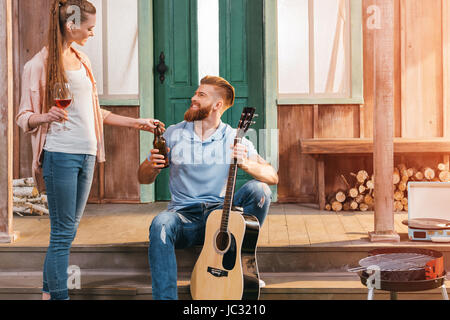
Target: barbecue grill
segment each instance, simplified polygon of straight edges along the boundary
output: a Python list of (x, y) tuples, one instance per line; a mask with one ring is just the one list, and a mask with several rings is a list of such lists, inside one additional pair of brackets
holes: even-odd
[(374, 291), (375, 289), (387, 291), (391, 292), (391, 299), (397, 299), (397, 292), (412, 292), (423, 291), (441, 288), (443, 299), (448, 301), (448, 297), (445, 284), (446, 276), (446, 272), (444, 269), (444, 262), (442, 253), (433, 250), (413, 248), (384, 248), (370, 251), (368, 257), (359, 261), (359, 267), (354, 268), (347, 270), (350, 272), (356, 272), (360, 277), (362, 284), (366, 286), (369, 290), (368, 295), (368, 300), (373, 300)]

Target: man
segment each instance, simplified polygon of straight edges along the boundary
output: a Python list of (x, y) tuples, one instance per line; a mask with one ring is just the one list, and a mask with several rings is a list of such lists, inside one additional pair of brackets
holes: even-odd
[[(237, 158), (239, 167), (256, 179), (248, 182), (234, 196), (233, 205), (244, 208), (244, 212), (256, 216), (262, 226), (269, 209), (271, 198), (270, 185), (278, 185), (278, 175), (274, 168), (260, 157), (251, 142), (245, 139), (234, 148), (234, 140), (237, 132), (220, 120), (226, 110), (233, 106), (235, 97), (235, 90), (224, 78), (208, 76), (203, 79), (192, 100), (191, 108), (185, 113), (185, 121), (168, 128), (164, 135), (169, 148), (170, 174), (169, 186), (172, 197), (167, 210), (155, 217), (150, 228), (149, 262), (152, 275), (152, 292), (155, 300), (166, 300), (177, 299), (177, 268), (175, 250), (203, 244), (207, 217), (213, 210), (222, 209), (230, 164), (233, 158)], [(142, 163), (139, 170), (139, 180), (141, 184), (152, 184), (165, 164), (164, 157), (158, 154), (158, 150), (152, 150), (147, 160)]]

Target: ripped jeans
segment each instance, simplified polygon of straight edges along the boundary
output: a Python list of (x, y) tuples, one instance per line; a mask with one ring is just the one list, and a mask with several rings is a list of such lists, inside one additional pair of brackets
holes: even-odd
[[(182, 209), (178, 211), (165, 211), (156, 216), (151, 225), (149, 238), (150, 242), (148, 254), (150, 269), (152, 277), (152, 294), (154, 300), (178, 300), (177, 283), (177, 264), (176, 260), (175, 249), (183, 249), (203, 244), (205, 235), (205, 227), (207, 219), (210, 213), (216, 210), (223, 208), (223, 203), (200, 203)], [(237, 207), (242, 207), (245, 213), (255, 215), (262, 226), (265, 219), (268, 213), (271, 201), (271, 192), (269, 187), (265, 184), (256, 180), (252, 180), (245, 184), (234, 196), (233, 205)]]

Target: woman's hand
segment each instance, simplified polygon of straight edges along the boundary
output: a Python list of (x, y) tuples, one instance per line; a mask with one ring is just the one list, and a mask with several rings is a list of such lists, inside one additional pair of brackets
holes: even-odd
[(47, 114), (44, 114), (45, 118), (46, 119), (44, 119), (46, 123), (58, 122), (67, 121), (68, 119), (68, 112), (59, 108), (55, 106), (53, 106), (49, 111)]
[(165, 125), (164, 123), (158, 120), (152, 119), (136, 119), (136, 128), (140, 130), (147, 131), (154, 133), (154, 129), (155, 129), (157, 124), (159, 124), (162, 129), (162, 133), (163, 132), (166, 130), (164, 129)]

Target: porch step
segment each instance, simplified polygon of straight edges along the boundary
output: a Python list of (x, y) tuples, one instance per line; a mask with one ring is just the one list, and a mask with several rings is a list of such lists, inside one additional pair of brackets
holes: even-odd
[[(258, 264), (261, 277), (268, 285), (261, 290), (261, 300), (339, 299), (362, 300), (367, 299), (367, 289), (361, 284), (357, 275), (346, 272), (349, 267), (356, 266), (359, 260), (366, 257), (372, 246), (347, 246), (335, 247), (263, 247), (258, 249)], [(76, 246), (71, 249), (70, 264), (78, 266), (81, 271), (81, 289), (71, 291), (71, 298), (75, 300), (115, 299), (128, 300), (142, 299), (147, 300), (152, 298), (151, 281), (147, 257), (148, 243), (133, 243), (135, 244), (114, 245)], [(42, 269), (47, 248), (39, 247), (0, 247), (0, 299), (41, 299)], [(189, 286), (190, 275), (201, 249), (197, 248), (176, 251), (179, 277), (178, 287), (180, 299), (186, 300), (190, 299)], [(438, 300), (442, 299), (440, 289), (424, 292), (399, 294), (399, 299), (433, 299)], [(449, 270), (450, 248), (436, 248), (444, 253), (447, 271)], [(389, 299), (389, 292), (377, 292), (374, 299)]]
[[(259, 271), (263, 273), (330, 272), (346, 272), (349, 267), (357, 266), (360, 259), (367, 257), (369, 251), (376, 247), (370, 246), (351, 246), (331, 247), (323, 246), (309, 247), (264, 247), (258, 248), (257, 256)], [(137, 244), (81, 246), (74, 246), (71, 251), (70, 264), (78, 266), (82, 270), (126, 270), (130, 272), (138, 272), (149, 269), (148, 262), (148, 243)], [(0, 247), (0, 272), (32, 271), (41, 270), (43, 265), (47, 249), (42, 247)], [(178, 269), (179, 273), (188, 273), (192, 271), (201, 250), (200, 246), (195, 248), (176, 250)], [(450, 247), (422, 247), (439, 250), (444, 254), (445, 269), (450, 271)]]
[[(361, 283), (357, 275), (345, 273), (261, 273), (261, 277), (266, 283), (266, 287), (261, 289), (261, 300), (365, 300), (367, 296), (367, 289)], [(105, 299), (112, 300), (116, 299), (125, 300), (148, 300), (152, 299), (151, 279), (148, 273), (123, 271), (97, 270), (85, 270), (82, 274), (81, 290), (71, 290), (70, 295), (72, 300), (101, 300)], [(0, 273), (0, 300), (41, 300), (41, 288), (42, 276), (41, 272), (14, 272), (10, 273)], [(442, 300), (441, 291), (438, 289), (424, 292), (400, 293), (397, 299), (404, 300)], [(190, 300), (189, 283), (190, 274), (179, 274), (178, 288), (180, 300)], [(375, 300), (385, 300), (390, 298), (389, 292), (377, 291), (375, 295)]]

